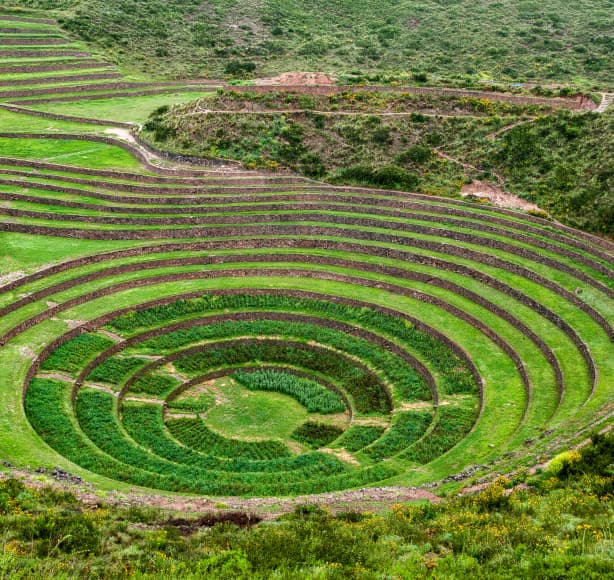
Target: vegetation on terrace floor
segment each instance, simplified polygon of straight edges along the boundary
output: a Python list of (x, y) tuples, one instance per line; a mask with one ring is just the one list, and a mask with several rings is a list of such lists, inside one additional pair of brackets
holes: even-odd
[[(241, 160), (249, 167), (287, 168), (317, 179), (387, 188), (396, 188), (437, 195), (457, 195), (467, 179), (479, 177), (494, 179), (495, 174), (504, 177), (506, 189), (536, 204), (564, 223), (600, 234), (614, 235), (614, 185), (611, 168), (614, 146), (611, 136), (614, 128), (614, 108), (602, 114), (552, 111), (470, 98), (438, 97), (400, 93), (367, 93), (321, 96), (316, 97), (298, 93), (262, 95), (226, 92), (167, 110), (163, 108), (153, 113), (144, 127), (143, 136), (158, 146), (179, 152), (207, 156), (218, 156)], [(415, 111), (407, 117), (387, 114), (399, 111)], [(496, 136), (497, 130), (516, 124), (520, 124)], [(458, 163), (441, 157), (438, 151), (452, 156)], [(451, 117), (436, 116), (446, 111)], [(207, 111), (230, 111), (218, 114)]]
[(528, 485), (510, 493), (506, 488), (526, 480), (526, 473), (517, 473), (511, 481), (502, 477), (479, 493), (432, 504), (398, 504), (380, 515), (368, 512), (331, 512), (317, 505), (304, 505), (272, 522), (259, 523), (243, 514), (222, 511), (192, 519), (178, 519), (151, 508), (119, 508), (104, 504), (84, 506), (70, 493), (49, 487), (32, 488), (13, 478), (0, 482), (0, 573), (10, 578), (121, 578), (131, 575), (141, 578), (177, 577), (186, 578), (268, 578), (275, 574), (285, 578), (456, 578), (463, 577), (497, 579), (533, 578), (541, 580), (600, 580), (610, 577), (614, 546), (612, 542), (614, 436), (596, 436), (594, 444), (557, 458), (547, 472), (527, 480)]
[(233, 0), (137, 0), (110, 3), (103, 0), (85, 0), (77, 4), (64, 0), (14, 0), (6, 5), (32, 7), (59, 16), (66, 30), (96, 45), (113, 60), (148, 73), (152, 70), (174, 76), (265, 74), (296, 70), (361, 71), (370, 73), (395, 72), (414, 72), (419, 79), (424, 75), (475, 79), (479, 78), (557, 80), (606, 85), (614, 83), (609, 57), (612, 47), (610, 4), (608, 0), (565, 2), (561, 0), (510, 2), (446, 2), (431, 0), (419, 3), (407, 0), (345, 1), (252, 0), (238, 3)]

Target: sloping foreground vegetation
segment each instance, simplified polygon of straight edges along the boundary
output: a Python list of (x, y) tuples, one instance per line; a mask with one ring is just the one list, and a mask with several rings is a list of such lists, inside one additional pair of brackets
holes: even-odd
[(389, 0), (373, 2), (358, 0), (345, 1), (253, 0), (237, 3), (232, 0), (135, 0), (109, 3), (104, 0), (86, 0), (76, 3), (65, 0), (13, 0), (5, 4), (41, 8), (62, 18), (65, 29), (96, 45), (110, 57), (143, 71), (154, 70), (177, 76), (262, 74), (298, 70), (359, 71), (371, 73), (409, 71), (418, 77), (436, 76), (522, 80), (569, 80), (606, 85), (613, 83), (611, 62), (612, 38), (611, 4), (606, 0), (566, 2), (562, 0), (507, 2), (480, 0), (474, 2)]
[(82, 506), (72, 494), (48, 488), (35, 489), (11, 479), (0, 482), (0, 575), (13, 578), (158, 578), (162, 577), (183, 578), (247, 579), (272, 577), (336, 579), (423, 578), (451, 578), (604, 580), (611, 577), (614, 476), (614, 436), (595, 436), (591, 445), (556, 458), (545, 473), (527, 479), (526, 473), (517, 473), (511, 480), (501, 477), (475, 494), (431, 504), (397, 504), (384, 513), (328, 511), (327, 506), (303, 505), (291, 513), (261, 524), (258, 515), (220, 511), (202, 516), (176, 518), (149, 508), (116, 508), (103, 502)]

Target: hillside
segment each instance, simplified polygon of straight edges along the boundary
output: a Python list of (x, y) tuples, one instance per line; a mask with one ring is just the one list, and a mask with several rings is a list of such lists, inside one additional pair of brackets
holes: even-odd
[(502, 135), (492, 146), (466, 155), (469, 160), (481, 160), (484, 167), (493, 167), (503, 175), (507, 189), (535, 203), (569, 225), (613, 237), (614, 231), (614, 109), (610, 108), (605, 114), (594, 114), (572, 115), (566, 113), (540, 118), (536, 122), (519, 126)]
[(252, 167), (283, 168), (331, 182), (411, 190), (432, 195), (457, 196), (466, 182), (485, 176), (493, 180), (495, 175), (505, 182), (505, 189), (540, 207), (565, 224), (601, 234), (614, 236), (614, 184), (611, 164), (614, 157), (614, 108), (603, 114), (570, 112), (537, 105), (522, 105), (464, 97), (412, 94), (401, 92), (353, 92), (312, 95), (295, 92), (272, 92), (263, 93), (226, 91), (166, 110), (156, 111), (144, 126), (142, 136), (157, 146), (184, 154), (229, 158), (241, 161)]
[(239, 76), (246, 72), (260, 76), (294, 70), (321, 70), (329, 72), (398, 73), (403, 71), (425, 73), (432, 77), (560, 82), (584, 85), (613, 86), (614, 80), (611, 53), (613, 47), (611, 2), (607, 0), (567, 2), (563, 0), (494, 2), (490, 0), (463, 2), (451, 0), (398, 1), (394, 0), (317, 0), (307, 3), (296, 0), (250, 0), (246, 2), (231, 0), (133, 0), (112, 3), (101, 0), (86, 0), (76, 3), (65, 0), (15, 0), (5, 4), (57, 10), (66, 30), (96, 45), (110, 58), (137, 70), (178, 77), (202, 75), (215, 78), (224, 74)]

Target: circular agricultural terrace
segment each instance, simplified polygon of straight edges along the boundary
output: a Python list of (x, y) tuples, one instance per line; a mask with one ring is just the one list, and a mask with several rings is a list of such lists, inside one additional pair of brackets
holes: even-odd
[[(141, 148), (101, 135), (31, 132), (0, 134), (17, 153), (0, 158), (0, 236), (66, 247), (65, 257), (0, 280), (0, 364), (7, 398), (0, 419), (18, 456), (40, 447), (40, 457), (92, 479), (175, 492), (217, 495), (283, 495), (316, 493), (376, 485), (418, 485), (440, 480), (479, 463), (484, 475), (525, 466), (583, 436), (609, 418), (614, 380), (614, 244), (530, 215), (460, 201), (401, 192), (321, 185), (295, 176), (274, 176), (227, 166), (209, 169), (166, 169), (152, 165)], [(121, 82), (121, 75), (60, 34), (51, 21), (21, 22), (5, 17), (4, 34), (16, 36), (0, 56), (0, 77), (2, 110), (69, 122), (80, 119), (26, 108), (47, 103), (85, 102), (175, 91), (179, 85)], [(118, 153), (130, 158), (122, 170), (68, 160)], [(45, 162), (41, 151), (64, 153), (63, 162)], [(199, 91), (207, 87), (181, 82), (181, 91)]]
[(147, 174), (78, 168), (24, 159), (1, 158), (1, 198), (9, 203), (0, 208), (2, 230), (68, 239), (129, 240), (129, 247), (62, 262), (0, 286), (3, 350), (26, 343), (36, 355), (24, 357), (23, 400), (26, 418), (45, 443), (69, 461), (106, 478), (158, 490), (217, 495), (278, 495), (316, 493), (384, 483), (417, 484), (437, 480), (475, 464), (513, 465), (599, 422), (612, 384), (612, 245), (608, 242), (531, 216), (457, 201), (400, 192), (330, 187), (287, 176), (275, 177), (233, 169), (160, 171), (146, 164)]

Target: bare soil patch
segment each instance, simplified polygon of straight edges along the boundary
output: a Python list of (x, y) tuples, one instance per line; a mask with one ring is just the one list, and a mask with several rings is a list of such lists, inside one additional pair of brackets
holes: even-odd
[(519, 209), (525, 211), (539, 211), (540, 209), (537, 205), (522, 199), (510, 193), (504, 192), (499, 186), (489, 183), (476, 180), (471, 183), (463, 186), (461, 190), (461, 196), (467, 196), (472, 195), (479, 198), (486, 198), (496, 206), (511, 209)]
[(293, 86), (323, 86), (334, 85), (336, 81), (335, 78), (325, 73), (317, 72), (288, 72), (272, 78), (259, 79), (255, 80), (257, 85), (270, 85)]

